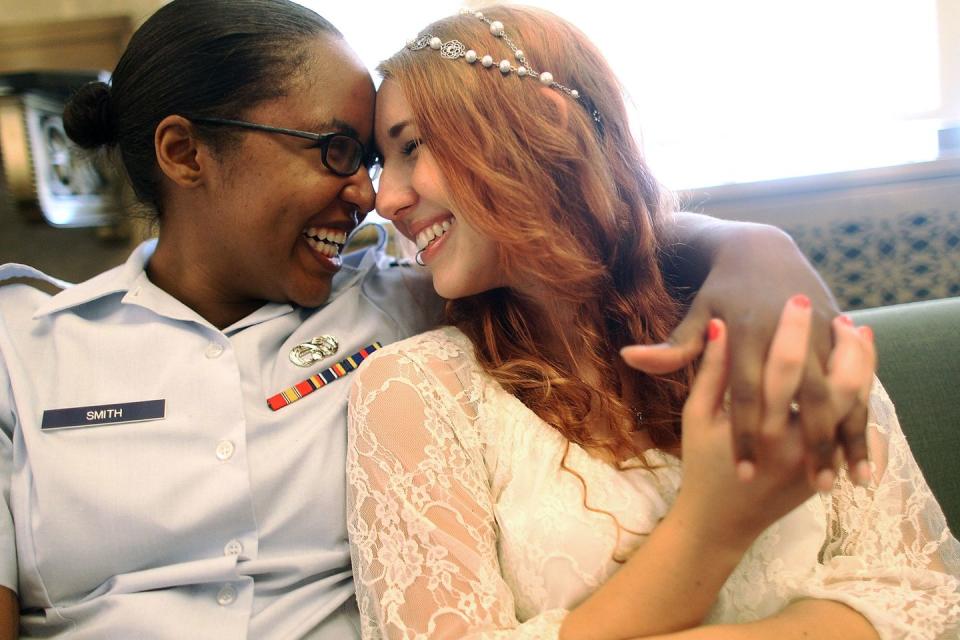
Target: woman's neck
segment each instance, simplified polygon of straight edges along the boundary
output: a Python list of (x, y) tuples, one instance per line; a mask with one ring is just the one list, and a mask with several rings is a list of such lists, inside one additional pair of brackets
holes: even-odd
[(195, 311), (211, 324), (219, 329), (227, 327), (251, 313), (263, 305), (263, 301), (244, 299), (232, 299), (217, 284), (221, 279), (213, 272), (214, 266), (201, 257), (203, 252), (191, 251), (189, 241), (179, 242), (166, 237), (162, 230), (156, 249), (147, 266), (147, 275), (153, 283)]

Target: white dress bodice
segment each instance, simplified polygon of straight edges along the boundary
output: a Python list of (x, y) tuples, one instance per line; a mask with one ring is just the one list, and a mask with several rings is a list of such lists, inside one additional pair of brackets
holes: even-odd
[[(682, 481), (682, 464), (675, 456), (648, 450), (646, 463), (619, 468), (595, 457), (562, 436), (483, 371), (474, 359), (472, 346), (463, 334), (449, 326), (391, 345), (362, 366), (351, 394), (348, 457), (348, 519), (363, 632), (365, 638), (556, 638), (564, 616), (609, 578), (645, 539), (673, 504)], [(833, 493), (816, 495), (768, 528), (753, 544), (720, 591), (706, 623), (747, 622), (770, 616), (799, 598), (824, 598), (844, 602), (866, 616), (884, 638), (955, 638), (960, 614), (956, 542), (906, 445), (888, 397), (878, 383), (872, 394), (868, 441), (874, 466), (874, 483), (868, 488), (854, 486), (842, 471)]]

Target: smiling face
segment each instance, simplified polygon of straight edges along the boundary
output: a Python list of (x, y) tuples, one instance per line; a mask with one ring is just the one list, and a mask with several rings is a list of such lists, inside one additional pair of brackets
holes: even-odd
[[(245, 267), (233, 277), (248, 282), (246, 295), (273, 301), (290, 301), (309, 308), (323, 303), (328, 298), (333, 274), (339, 270), (339, 251), (348, 235), (373, 206), (373, 191), (366, 169), (362, 167), (350, 178), (334, 175), (321, 163), (321, 152), (308, 140), (278, 134), (242, 131), (243, 146), (229, 158), (222, 201), (236, 226), (228, 231), (234, 268)], [(308, 63), (283, 97), (260, 104), (243, 115), (251, 122), (321, 133), (344, 130), (369, 145), (372, 131), (374, 90), (368, 72), (342, 40), (324, 36), (308, 48)]]
[(376, 203), (378, 213), (393, 222), (400, 233), (416, 243), (421, 252), (421, 260), (430, 268), (436, 293), (447, 299), (456, 299), (511, 284), (500, 265), (498, 243), (492, 238), (478, 232), (461, 213), (456, 212), (449, 196), (446, 182), (430, 151), (429, 142), (421, 137), (408, 102), (396, 82), (388, 79), (383, 82), (377, 96), (375, 138), (382, 155), (383, 163)]
[[(311, 140), (268, 132), (236, 129), (237, 144), (218, 155), (205, 179), (203, 211), (176, 211), (162, 222), (158, 259), (163, 247), (174, 247), (180, 267), (191, 265), (203, 294), (233, 308), (249, 311), (265, 301), (289, 302), (308, 307), (318, 306), (329, 298), (333, 276), (340, 268), (339, 252), (346, 238), (373, 205), (374, 194), (367, 170), (363, 165), (352, 177), (336, 176), (321, 163), (321, 152)], [(305, 46), (306, 61), (297, 76), (286, 80), (285, 95), (261, 103), (233, 117), (254, 123), (318, 133), (337, 131), (349, 132), (368, 146), (372, 141), (374, 90), (368, 71), (341, 39), (322, 35)]]

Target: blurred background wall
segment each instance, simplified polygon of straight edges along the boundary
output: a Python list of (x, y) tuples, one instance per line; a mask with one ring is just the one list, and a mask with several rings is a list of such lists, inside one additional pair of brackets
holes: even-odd
[[(7, 95), (0, 95), (0, 162), (6, 170), (0, 180), (0, 262), (23, 262), (69, 281), (83, 280), (123, 261), (130, 250), (149, 230), (135, 220), (122, 219), (95, 226), (57, 228), (48, 223), (41, 214), (39, 203), (28, 198), (24, 192), (37, 184), (38, 176), (28, 169), (36, 152), (23, 137), (30, 132), (25, 122), (24, 93), (7, 91)], [(0, 0), (0, 75), (19, 79), (28, 86), (32, 80), (22, 74), (34, 73), (50, 82), (44, 72), (112, 69), (136, 26), (164, 3), (160, 0), (36, 0), (29, 2)], [(129, 196), (121, 191), (116, 195), (120, 208), (129, 206)], [(61, 171), (68, 170), (77, 159), (61, 159)], [(39, 93), (41, 100), (63, 98), (49, 93)]]
[(0, 24), (6, 25), (41, 22), (47, 22), (106, 16), (128, 16), (134, 25), (138, 25), (163, 4), (164, 0), (32, 0), (28, 3), (14, 0), (3, 0), (0, 4)]

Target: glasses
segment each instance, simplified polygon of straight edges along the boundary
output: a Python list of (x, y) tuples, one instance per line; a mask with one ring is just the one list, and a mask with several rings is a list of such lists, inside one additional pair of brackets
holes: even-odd
[(199, 124), (236, 127), (303, 138), (314, 141), (312, 148), (319, 148), (321, 152), (321, 161), (325, 167), (337, 176), (346, 177), (354, 175), (362, 165), (368, 168), (371, 179), (375, 180), (379, 174), (380, 164), (378, 155), (372, 150), (368, 151), (358, 139), (347, 133), (335, 132), (320, 134), (298, 130), (271, 126), (232, 119), (199, 117), (187, 119)]

